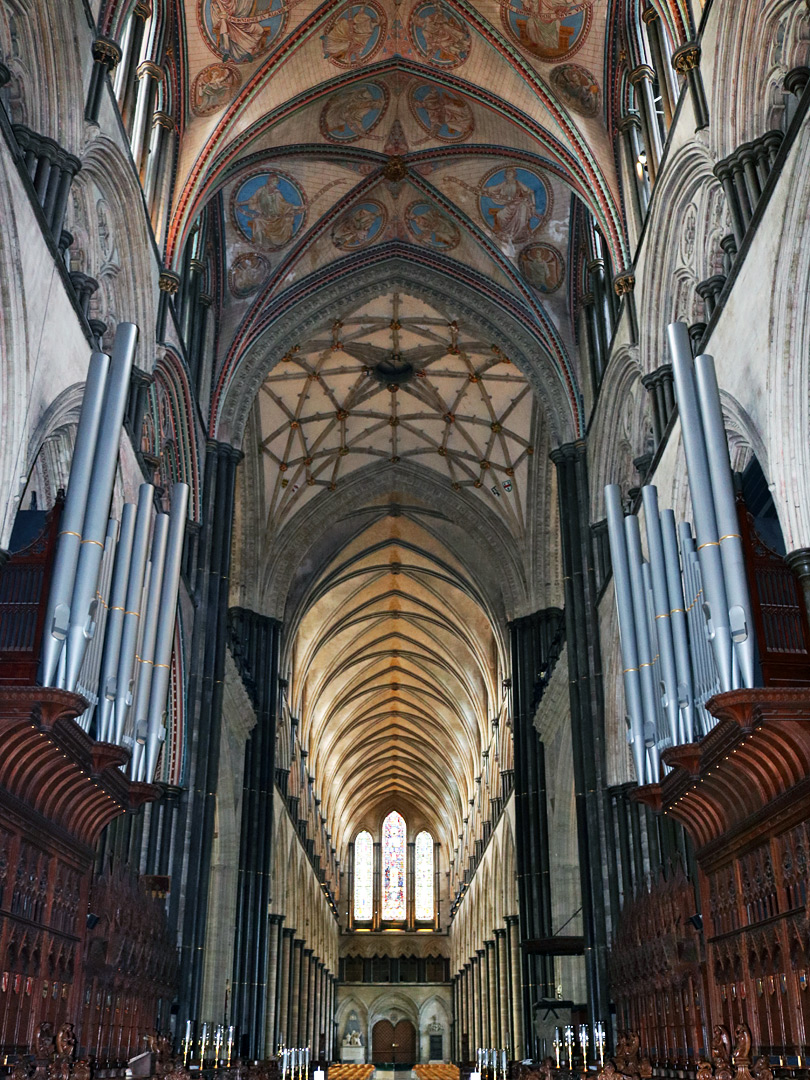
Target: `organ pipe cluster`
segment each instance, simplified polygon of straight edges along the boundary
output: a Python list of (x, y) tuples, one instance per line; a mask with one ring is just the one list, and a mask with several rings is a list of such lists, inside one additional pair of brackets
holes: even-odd
[(89, 703), (79, 722), (87, 732), (95, 718), (96, 739), (129, 747), (131, 780), (153, 782), (160, 749), (165, 736), (165, 717), (189, 490), (182, 482), (172, 485), (170, 514), (153, 514), (154, 488), (149, 483), (140, 486), (137, 505), (124, 504), (120, 522), (110, 515), (120, 436), (138, 335), (136, 325), (122, 322), (117, 329), (111, 355), (95, 351), (90, 359), (47, 608), (39, 682), (81, 694)]
[(618, 485), (604, 488), (619, 628), (630, 741), (639, 783), (655, 783), (661, 778), (660, 753), (666, 747), (687, 743), (708, 733), (713, 721), (704, 704), (712, 694), (755, 685), (757, 666), (753, 624), (735, 496), (713, 357), (704, 353), (693, 360), (686, 324), (677, 321), (667, 328), (694, 518), (694, 531), (687, 521), (677, 525), (672, 510), (659, 510), (656, 486), (646, 485), (642, 490), (648, 560), (644, 560), (638, 516), (624, 515)]

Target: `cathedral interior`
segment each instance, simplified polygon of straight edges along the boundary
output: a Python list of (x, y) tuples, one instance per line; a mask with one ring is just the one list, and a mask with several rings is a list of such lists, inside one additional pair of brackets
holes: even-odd
[(810, 1037), (810, 3), (802, 0), (36, 0), (0, 0), (0, 1075), (19, 1080), (208, 1076), (239, 1080), (538, 1080), (569, 1079), (808, 1080)]

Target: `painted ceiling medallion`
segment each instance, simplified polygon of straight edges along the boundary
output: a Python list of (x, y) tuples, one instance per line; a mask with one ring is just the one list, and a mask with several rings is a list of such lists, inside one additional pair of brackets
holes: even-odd
[(453, 143), (465, 140), (474, 132), (474, 117), (470, 106), (464, 97), (453, 90), (430, 83), (412, 83), (409, 89), (408, 98), (410, 109), (415, 119), (429, 137), (445, 142)]
[(211, 50), (223, 59), (237, 63), (246, 63), (254, 61), (265, 55), (283, 30), (287, 15), (287, 6), (284, 0), (199, 0), (198, 17), (204, 39)]
[(199, 117), (207, 116), (227, 106), (241, 85), (241, 76), (236, 65), (230, 62), (210, 65), (198, 73), (192, 84), (190, 106), (193, 113)]
[(539, 59), (547, 61), (563, 60), (573, 55), (584, 43), (588, 35), (592, 19), (593, 0), (501, 0), (502, 21), (509, 35), (525, 50)]
[(256, 292), (270, 271), (270, 265), (265, 257), (256, 252), (246, 252), (236, 257), (230, 268), (228, 278), (230, 290), (236, 298), (245, 298)]
[(529, 284), (541, 294), (549, 294), (559, 289), (564, 280), (565, 270), (564, 260), (558, 249), (547, 243), (531, 243), (521, 250), (518, 261), (521, 272)]
[(460, 242), (460, 232), (456, 224), (442, 211), (425, 198), (411, 203), (406, 210), (405, 219), (409, 231), (418, 242), (439, 251), (446, 252), (455, 248)]
[(507, 166), (496, 168), (486, 175), (477, 190), (479, 197), (479, 211), (483, 222), (499, 241), (512, 245), (519, 245), (530, 240), (547, 219), (552, 203), (550, 191), (543, 179), (534, 171), (522, 167)]
[(577, 64), (567, 63), (554, 68), (550, 74), (549, 80), (563, 102), (575, 112), (588, 118), (594, 118), (600, 115), (602, 106), (601, 91), (595, 76), (585, 68)]
[(384, 42), (387, 29), (387, 19), (383, 8), (374, 0), (366, 0), (362, 3), (348, 3), (331, 22), (321, 38), (325, 58), (341, 68), (355, 68), (370, 61)]
[(322, 135), (327, 141), (338, 144), (348, 144), (370, 135), (386, 113), (389, 100), (386, 84), (370, 81), (348, 87), (333, 95), (322, 109), (320, 117), (320, 127)]
[(332, 241), (339, 250), (350, 252), (358, 250), (370, 244), (381, 236), (387, 221), (387, 212), (384, 206), (375, 200), (365, 200), (344, 213), (335, 224), (332, 231)]
[(304, 192), (293, 178), (282, 172), (262, 170), (245, 179), (235, 187), (231, 199), (231, 208), (234, 221), (238, 229), (247, 240), (266, 251), (276, 251), (286, 246), (302, 228), (307, 214), (307, 201)]
[(470, 31), (461, 16), (439, 0), (424, 0), (414, 7), (410, 16), (408, 29), (411, 42), (417, 54), (434, 66), (447, 69), (459, 66), (469, 57), (471, 46)]

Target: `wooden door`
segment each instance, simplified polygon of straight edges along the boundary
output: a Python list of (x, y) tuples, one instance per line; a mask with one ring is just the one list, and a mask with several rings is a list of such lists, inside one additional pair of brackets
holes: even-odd
[(416, 1035), (414, 1026), (410, 1021), (402, 1020), (397, 1023), (393, 1033), (393, 1045), (394, 1055), (393, 1060), (395, 1064), (411, 1065), (416, 1062)]
[(394, 1025), (388, 1020), (384, 1019), (377, 1022), (372, 1029), (372, 1064), (378, 1064), (390, 1063), (394, 1061)]

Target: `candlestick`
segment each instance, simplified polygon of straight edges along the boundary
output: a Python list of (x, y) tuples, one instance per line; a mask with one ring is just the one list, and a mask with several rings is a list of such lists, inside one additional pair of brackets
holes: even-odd
[(227, 1046), (227, 1067), (230, 1068), (234, 1041), (235, 1031), (234, 1025), (229, 1025), (228, 1029)]
[(566, 1025), (564, 1031), (565, 1044), (566, 1046), (568, 1057), (568, 1065), (569, 1071), (572, 1067), (572, 1055), (574, 1040), (574, 1031), (572, 1025)]
[(587, 1071), (587, 1050), (589, 1042), (589, 1032), (587, 1024), (580, 1024), (579, 1029), (579, 1041), (582, 1052), (583, 1060), (583, 1068)]
[(183, 1064), (186, 1068), (193, 1041), (193, 1022), (187, 1019), (185, 1027), (185, 1036), (183, 1042)]
[(595, 1042), (598, 1049), (600, 1064), (600, 1069), (604, 1069), (604, 1059), (605, 1037), (604, 1025), (602, 1021), (598, 1021), (595, 1026)]
[(555, 1027), (555, 1036), (552, 1045), (554, 1049), (556, 1058), (556, 1065), (557, 1069), (560, 1069), (560, 1057), (562, 1044), (560, 1037), (560, 1031), (559, 1027)]

